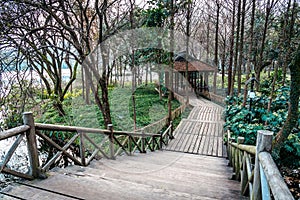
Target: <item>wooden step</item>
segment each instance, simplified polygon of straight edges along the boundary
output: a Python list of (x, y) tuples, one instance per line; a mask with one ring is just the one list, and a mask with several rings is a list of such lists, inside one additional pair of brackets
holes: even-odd
[[(51, 200), (58, 199), (89, 199), (93, 200), (98, 199), (241, 199), (238, 182), (229, 179), (231, 175), (231, 169), (227, 167), (227, 159), (174, 152), (161, 151), (157, 152), (144, 154), (139, 154), (135, 156), (122, 156), (117, 158), (117, 160), (107, 160), (93, 161), (89, 167), (72, 166), (65, 169), (58, 169), (50, 172), (50, 177), (45, 180), (39, 180), (28, 182), (31, 186), (20, 185), (11, 189), (9, 193), (26, 199), (47, 199)], [(35, 188), (33, 186), (50, 190), (46, 191), (41, 189)], [(4, 199), (9, 199), (6, 195)]]

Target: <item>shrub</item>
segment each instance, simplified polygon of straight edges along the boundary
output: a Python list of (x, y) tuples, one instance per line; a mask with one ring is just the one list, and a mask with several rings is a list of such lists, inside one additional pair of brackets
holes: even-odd
[[(273, 99), (269, 113), (267, 107), (269, 100), (269, 89), (262, 89), (260, 94), (252, 100), (251, 111), (249, 108), (249, 99), (246, 107), (242, 107), (242, 96), (238, 97), (227, 97), (225, 101), (227, 106), (224, 112), (226, 121), (223, 128), (226, 130), (230, 128), (231, 132), (231, 136), (235, 139), (240, 136), (245, 137), (245, 144), (255, 145), (256, 139), (257, 131), (263, 129), (273, 131), (276, 135), (285, 123), (288, 113), (289, 87), (284, 86), (279, 88), (275, 93)], [(295, 127), (294, 131), (293, 131), (285, 142), (284, 148), (282, 148), (280, 155), (280, 160), (278, 160), (278, 164), (289, 166), (300, 167), (300, 142), (299, 127)], [(261, 86), (267, 86), (270, 81), (266, 80)]]

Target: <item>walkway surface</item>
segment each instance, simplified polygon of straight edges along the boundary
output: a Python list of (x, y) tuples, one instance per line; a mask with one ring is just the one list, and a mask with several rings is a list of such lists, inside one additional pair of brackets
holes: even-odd
[[(64, 169), (59, 169), (51, 172), (48, 179), (40, 181), (39, 180), (28, 182), (29, 185), (19, 185), (19, 187), (14, 187), (9, 193), (26, 199), (35, 200), (51, 200), (56, 199), (60, 200), (83, 199), (95, 200), (99, 199), (150, 199), (165, 199), (179, 200), (190, 199), (199, 199), (203, 200), (214, 199), (241, 199), (239, 193), (239, 183), (228, 178), (231, 176), (231, 170), (227, 166), (227, 161), (221, 158), (166, 151), (159, 151), (145, 154), (139, 154), (135, 156), (122, 156), (117, 158), (117, 160), (102, 160), (94, 162), (88, 167), (83, 167), (75, 166)], [(2, 196), (6, 199), (15, 199), (6, 196)]]
[[(199, 199), (203, 200), (216, 199), (245, 199), (240, 196), (239, 186), (239, 182), (230, 179), (233, 171), (227, 166), (228, 162), (224, 157), (225, 152), (222, 142), (222, 126), (221, 114), (222, 108), (206, 100), (201, 99), (191, 98), (190, 102), (194, 107), (187, 119), (184, 119), (175, 131), (175, 138), (165, 150), (130, 156), (120, 156), (115, 160), (102, 159), (98, 161), (93, 161), (88, 167), (72, 166), (62, 169), (57, 169), (50, 171), (48, 179), (16, 183), (2, 192), (24, 199), (37, 200), (55, 200), (88, 199), (92, 200), (109, 199), (126, 199), (165, 200)], [(5, 195), (0, 195), (0, 199), (16, 199)]]
[(222, 157), (226, 157), (226, 151), (225, 147), (223, 143), (223, 123), (222, 116), (223, 108), (220, 106), (208, 100), (204, 99), (198, 99), (194, 96), (190, 96), (190, 104), (194, 106), (187, 119), (182, 119), (182, 120), (174, 132), (175, 139), (171, 141), (169, 145), (166, 148), (166, 150), (189, 153)]

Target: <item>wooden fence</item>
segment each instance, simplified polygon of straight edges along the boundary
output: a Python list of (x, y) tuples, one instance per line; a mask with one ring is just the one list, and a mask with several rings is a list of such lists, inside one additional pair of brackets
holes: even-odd
[(284, 199), (286, 200), (290, 200), (294, 199), (292, 195), (284, 181), (276, 165), (274, 162), (270, 153), (271, 152), (272, 144), (273, 132), (260, 130), (257, 134), (257, 141), (256, 146), (246, 145), (243, 144), (245, 138), (239, 137), (236, 143), (232, 141), (230, 135), (230, 131), (228, 131), (228, 153), (229, 163), (233, 168), (234, 175), (233, 177), (237, 180), (241, 181), (241, 191), (242, 195), (246, 196), (250, 196), (250, 200), (268, 200), (273, 199), (280, 200)]
[[(114, 131), (112, 125), (108, 125), (108, 129), (98, 129), (70, 126), (34, 123), (32, 112), (28, 112), (23, 114), (24, 125), (1, 132), (0, 137), (0, 141), (13, 137), (17, 137), (10, 149), (6, 154), (0, 165), (0, 173), (4, 173), (30, 180), (37, 178), (46, 178), (45, 172), (47, 171), (63, 157), (76, 165), (87, 166), (96, 156), (102, 158), (114, 159), (122, 153), (129, 155), (133, 154), (136, 152), (145, 153), (148, 151), (154, 151), (160, 149), (165, 145), (167, 145), (172, 135), (172, 124), (170, 124), (164, 132), (160, 134), (152, 133), (148, 133), (143, 130), (140, 132), (136, 132)], [(29, 165), (29, 171), (25, 173), (14, 170), (8, 168), (7, 165), (14, 153), (25, 136), (28, 149)], [(47, 144), (53, 149), (55, 149), (53, 155), (44, 162), (42, 162), (41, 155), (42, 154), (39, 150), (38, 142), (43, 142)], [(64, 141), (63, 146), (48, 135), (50, 134), (45, 134), (47, 131), (63, 133), (69, 134), (69, 139)], [(79, 147), (79, 155), (73, 152), (74, 148)], [(96, 142), (95, 138), (99, 138), (101, 136), (102, 138), (101, 142)]]
[[(142, 131), (154, 133), (159, 133), (160, 129), (161, 130), (168, 125), (169, 125), (169, 118), (170, 117), (166, 116), (164, 118), (157, 121), (142, 128), (135, 131), (139, 132), (143, 132)], [(172, 121), (177, 117), (181, 115), (185, 110), (185, 109), (188, 104), (188, 103), (185, 98), (180, 95), (176, 93), (174, 93), (174, 98), (178, 100), (181, 104), (181, 106), (172, 111), (171, 116), (171, 121)]]

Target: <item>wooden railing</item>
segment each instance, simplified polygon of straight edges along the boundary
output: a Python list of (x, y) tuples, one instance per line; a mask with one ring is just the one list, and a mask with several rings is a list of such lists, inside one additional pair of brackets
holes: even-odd
[[(169, 117), (167, 116), (157, 121), (142, 128), (135, 131), (140, 132), (142, 132), (142, 130), (146, 132), (158, 133), (163, 128), (167, 126), (169, 122)], [(172, 112), (171, 121), (173, 120), (181, 114), (183, 113), (186, 107), (186, 105), (183, 105), (177, 108), (173, 111)]]
[(246, 196), (250, 196), (250, 200), (259, 200), (261, 199), (266, 200), (273, 199), (280, 200), (284, 199), (287, 200), (294, 199), (292, 195), (284, 181), (277, 167), (272, 158), (271, 153), (272, 144), (273, 132), (260, 130), (257, 134), (257, 141), (256, 146), (246, 145), (243, 144), (244, 138), (240, 137), (237, 139), (237, 143), (233, 142), (230, 136), (230, 131), (228, 131), (228, 153), (229, 163), (233, 168), (233, 177), (237, 180), (241, 181), (241, 191), (242, 195)]
[[(157, 133), (169, 124), (169, 118), (170, 117), (166, 116), (165, 117), (159, 120), (144, 127), (140, 129), (135, 130), (138, 132), (146, 131), (145, 132)], [(185, 109), (188, 104), (188, 103), (185, 98), (180, 95), (176, 93), (174, 93), (174, 98), (178, 100), (181, 104), (181, 106), (172, 111), (171, 116), (171, 121), (172, 121), (177, 117), (181, 115), (185, 110)]]
[[(0, 165), (0, 173), (5, 173), (26, 179), (46, 178), (45, 172), (49, 170), (49, 169), (63, 158), (74, 164), (84, 166), (88, 165), (94, 158), (103, 158), (114, 159), (119, 155), (123, 153), (129, 155), (131, 155), (137, 152), (144, 153), (157, 150), (168, 144), (169, 140), (172, 136), (172, 122), (162, 134), (148, 133), (143, 129), (139, 132), (114, 131), (112, 125), (108, 125), (108, 129), (98, 129), (70, 126), (34, 123), (33, 115), (29, 112), (23, 114), (24, 125), (6, 131), (0, 132), (0, 141), (6, 139), (13, 137), (18, 137), (7, 153)], [(21, 142), (24, 136), (26, 136), (29, 158), (29, 172), (20, 172), (9, 169), (6, 165)], [(52, 154), (49, 153), (46, 161), (41, 160), (42, 153), (39, 149), (41, 141), (42, 142), (46, 143), (51, 149)], [(45, 133), (50, 131), (52, 134), (56, 133), (62, 133), (69, 134), (67, 140), (58, 142), (54, 139), (57, 137), (52, 137)], [(74, 148), (79, 149), (79, 153), (74, 152)], [(101, 141), (96, 142), (96, 139), (102, 137)]]
[[(11, 147), (4, 157), (5, 158), (1, 161), (0, 168), (0, 172), (11, 174), (15, 176), (16, 176), (28, 179), (32, 179), (34, 178), (32, 174), (32, 172), (30, 172), (27, 174), (22, 173), (15, 170), (10, 169), (7, 167), (6, 166), (8, 162), (9, 162), (17, 148), (20, 144), (24, 137), (27, 137), (27, 140), (29, 135), (28, 132), (30, 130), (30, 126), (26, 125), (23, 125), (12, 129), (6, 130), (8, 131), (1, 132), (0, 139), (0, 140), (4, 140), (13, 137), (17, 137), (15, 141), (12, 145)], [(32, 156), (29, 156), (30, 159)], [(30, 160), (29, 161), (32, 163), (32, 161)]]

